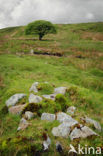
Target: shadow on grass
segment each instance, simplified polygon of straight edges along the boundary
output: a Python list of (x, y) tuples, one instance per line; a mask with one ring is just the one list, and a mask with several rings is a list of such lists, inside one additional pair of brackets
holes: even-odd
[(11, 38), (14, 40), (27, 40), (38, 41), (42, 42), (45, 41), (50, 42), (55, 40), (52, 39), (44, 39), (40, 40), (35, 38)]

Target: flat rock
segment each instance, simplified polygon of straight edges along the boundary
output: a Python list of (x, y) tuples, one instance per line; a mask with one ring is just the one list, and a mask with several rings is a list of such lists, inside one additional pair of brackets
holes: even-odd
[(28, 111), (26, 111), (25, 114), (25, 118), (28, 120), (32, 119), (34, 116), (34, 114), (32, 112)]
[(29, 90), (30, 92), (33, 91), (35, 93), (39, 92), (38, 91), (37, 87), (39, 83), (40, 82), (35, 82), (35, 84), (34, 82)]
[(56, 96), (55, 94), (51, 94), (49, 95), (42, 95), (45, 99), (49, 99), (54, 101)]
[(70, 139), (72, 140), (80, 138), (86, 138), (92, 136), (98, 136), (93, 130), (88, 127), (85, 126), (80, 129), (77, 128), (77, 127), (73, 129), (73, 130), (70, 135)]
[(25, 97), (27, 95), (25, 94), (21, 94), (23, 93), (19, 94), (16, 94), (12, 96), (6, 101), (6, 105), (7, 107), (11, 106), (15, 106), (19, 101), (21, 99)]
[(19, 114), (17, 115), (21, 114), (21, 113), (26, 105), (26, 104), (23, 105), (13, 106), (9, 108), (9, 113), (12, 114)]
[(17, 130), (17, 131), (26, 129), (29, 125), (28, 121), (23, 118), (20, 120), (20, 122), (19, 126)]
[(72, 106), (67, 109), (67, 113), (71, 113), (69, 114), (73, 115), (76, 109), (76, 107)]
[(90, 118), (86, 117), (81, 119), (83, 120), (87, 123), (89, 123), (93, 125), (94, 125), (95, 129), (96, 129), (101, 132), (102, 129), (100, 124), (98, 124), (100, 123)]
[(79, 123), (70, 116), (65, 113), (61, 112), (57, 113), (57, 117), (56, 115), (57, 120), (61, 123), (63, 122), (76, 123), (76, 124)]
[(59, 87), (54, 89), (54, 94), (63, 94), (63, 96), (66, 92), (67, 88), (65, 87)]
[(41, 117), (41, 121), (42, 120), (54, 121), (55, 119), (55, 114), (43, 113)]
[(57, 137), (59, 137), (57, 136), (66, 138), (69, 136), (71, 128), (70, 130), (70, 128), (67, 122), (65, 122), (61, 124), (57, 127), (54, 127), (52, 130), (52, 134)]
[(29, 97), (29, 103), (40, 103), (42, 100), (43, 99), (39, 96), (35, 95), (31, 93)]
[(58, 127), (54, 127), (52, 130), (52, 134), (55, 136), (59, 136), (62, 137), (67, 138), (70, 133), (72, 127), (78, 124), (79, 123), (75, 120), (71, 118), (69, 121), (68, 119), (63, 121), (62, 124), (61, 123)]

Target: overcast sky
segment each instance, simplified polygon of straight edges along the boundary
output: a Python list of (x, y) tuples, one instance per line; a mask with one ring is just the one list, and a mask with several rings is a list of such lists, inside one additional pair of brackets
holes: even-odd
[(48, 20), (54, 23), (77, 23), (86, 22), (103, 21), (103, 0), (0, 0), (0, 28), (11, 26), (21, 25), (25, 25), (35, 20), (43, 19)]

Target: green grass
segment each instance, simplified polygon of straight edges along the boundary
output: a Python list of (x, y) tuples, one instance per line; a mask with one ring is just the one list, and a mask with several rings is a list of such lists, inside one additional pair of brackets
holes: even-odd
[[(35, 150), (40, 150), (42, 141), (42, 134), (46, 129), (49, 135), (52, 140), (52, 145), (48, 154), (50, 156), (53, 154), (58, 155), (55, 149), (55, 145), (56, 141), (60, 141), (64, 147), (66, 153), (69, 149), (70, 142), (76, 146), (78, 142), (76, 141), (72, 142), (68, 139), (58, 138), (53, 137), (51, 133), (52, 128), (58, 125), (58, 122), (49, 123), (40, 120), (40, 116), (30, 121), (31, 122), (31, 126), (22, 132), (17, 132), (17, 128), (19, 123), (20, 117), (18, 116), (3, 113), (5, 102), (9, 97), (16, 93), (27, 93), (26, 103), (29, 96), (29, 89), (33, 83), (37, 81), (40, 82), (38, 95), (47, 94), (51, 94), (55, 87), (62, 86), (68, 86), (68, 91), (65, 96), (58, 95), (56, 102), (46, 101), (42, 102), (42, 110), (40, 110), (40, 114), (45, 111), (51, 112), (55, 112), (55, 106), (58, 110), (65, 110), (67, 106), (71, 106), (73, 105), (77, 107), (77, 110), (74, 118), (78, 120), (82, 116), (86, 115), (100, 122), (103, 128), (103, 52), (103, 44), (100, 39), (94, 40), (92, 37), (89, 39), (83, 37), (85, 32), (94, 35), (99, 34), (100, 36), (103, 32), (102, 27), (103, 23), (89, 23), (87, 24), (61, 25), (57, 25), (58, 29), (58, 34), (45, 36), (44, 40), (40, 42), (37, 37), (33, 36), (25, 36), (24, 31), (24, 27), (8, 28), (0, 30), (0, 85), (0, 147), (0, 151), (2, 148), (4, 156), (6, 156), (8, 152), (10, 156), (12, 150), (14, 155), (18, 150), (20, 156), (20, 152), (25, 155), (25, 152), (31, 152), (31, 147), (33, 146)], [(103, 134), (99, 132), (100, 136), (94, 139), (89, 139), (81, 140), (80, 143), (84, 145), (86, 144), (90, 146), (103, 146)], [(39, 52), (40, 51), (46, 52), (49, 51), (50, 53), (57, 52), (64, 54), (63, 57), (36, 55), (32, 56), (28, 54), (31, 48)], [(63, 103), (59, 101), (63, 101), (65, 103), (66, 107), (60, 107)], [(30, 138), (32, 137), (35, 141), (31, 141)], [(47, 80), (48, 84), (44, 84)]]

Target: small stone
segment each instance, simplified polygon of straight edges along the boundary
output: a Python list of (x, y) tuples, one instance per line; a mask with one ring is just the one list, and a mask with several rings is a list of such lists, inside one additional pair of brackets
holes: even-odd
[(42, 120), (54, 121), (55, 119), (55, 114), (43, 113), (41, 117), (41, 121)]
[(100, 123), (90, 118), (86, 117), (81, 119), (83, 120), (87, 123), (93, 124), (95, 128), (96, 129), (101, 132), (102, 129), (100, 124), (98, 124)]
[(19, 116), (26, 105), (25, 103), (24, 105), (20, 105), (11, 107), (9, 109), (9, 113), (14, 114), (18, 114)]
[(67, 88), (65, 87), (59, 87), (54, 89), (54, 94), (63, 94), (63, 96), (66, 92)]
[(23, 117), (20, 121), (19, 127), (18, 127), (17, 131), (26, 129), (29, 125), (30, 124), (26, 121), (28, 120), (25, 120)]
[(48, 138), (44, 141), (43, 142), (44, 151), (48, 150), (51, 143), (51, 138), (50, 140), (49, 136), (46, 137)]
[(28, 111), (26, 111), (25, 114), (25, 118), (28, 120), (32, 119), (34, 116), (34, 114), (32, 112)]
[(19, 94), (16, 94), (12, 96), (6, 101), (6, 105), (7, 107), (11, 106), (15, 106), (19, 101), (20, 100), (26, 96), (26, 94), (21, 94), (23, 93)]
[(54, 101), (56, 96), (55, 94), (51, 94), (49, 95), (42, 95), (45, 99), (49, 99)]
[(70, 139), (72, 140), (80, 138), (86, 138), (92, 136), (98, 136), (95, 132), (88, 127), (85, 126), (79, 129), (76, 127), (74, 128), (70, 135)]
[(32, 48), (30, 51), (30, 54), (34, 54), (34, 50)]
[(69, 114), (73, 115), (76, 109), (76, 107), (72, 106), (67, 109), (67, 113), (71, 113)]
[(31, 93), (29, 97), (29, 103), (40, 103), (42, 100), (43, 99), (39, 96), (35, 95)]
[(36, 82), (34, 83), (33, 83), (29, 91), (31, 92), (32, 91), (35, 93), (39, 92), (38, 91), (37, 87), (39, 83), (40, 82)]

